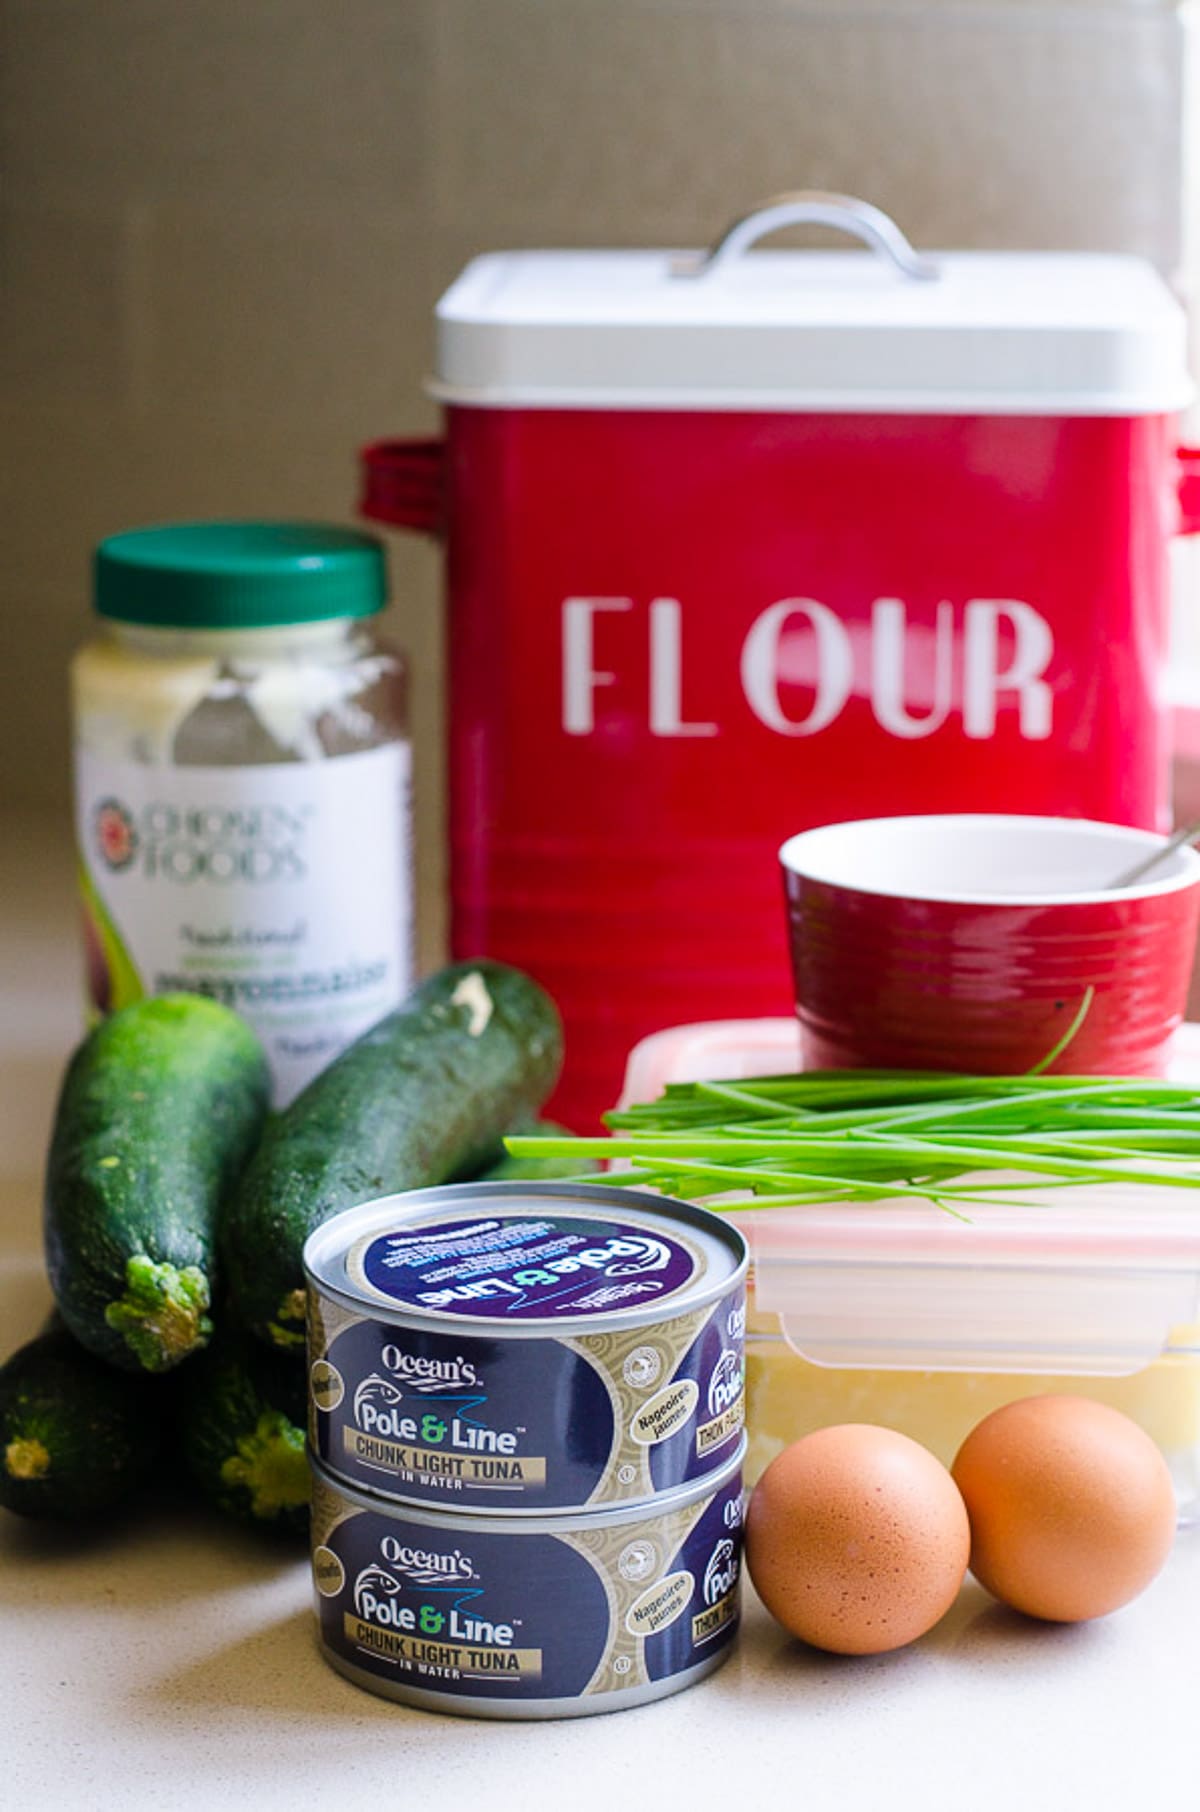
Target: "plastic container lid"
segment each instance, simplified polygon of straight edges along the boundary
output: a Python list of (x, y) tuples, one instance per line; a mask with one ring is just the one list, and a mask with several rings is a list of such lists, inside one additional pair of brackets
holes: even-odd
[(1019, 1203), (978, 1203), (967, 1224), (935, 1205), (899, 1201), (741, 1212), (735, 1217), (752, 1244), (756, 1311), (779, 1314), (781, 1332), (794, 1350), (818, 1365), (854, 1368), (1121, 1376), (1135, 1372), (1180, 1343), (1177, 1330), (1193, 1328), (1192, 1344), (1200, 1342), (1200, 1201), (1193, 1190), (1107, 1185), (1023, 1191)]
[[(1149, 263), (1134, 257), (1082, 253), (938, 252), (920, 257), (885, 215), (849, 197), (796, 196), (746, 216), (707, 254), (660, 251), (537, 251), (489, 254), (471, 262), (437, 305), (438, 349), (434, 392), (448, 402), (478, 406), (841, 411), (1123, 416), (1175, 412), (1190, 401), (1184, 312)], [(760, 233), (810, 219), (839, 226), (869, 242), (877, 252), (812, 250), (741, 253)]]
[(373, 536), (336, 526), (301, 522), (246, 522), (185, 523), (117, 533), (99, 544), (95, 557), (95, 609), (100, 616), (140, 625), (184, 629), (256, 629), (374, 615), (386, 603), (386, 572), (383, 545)]

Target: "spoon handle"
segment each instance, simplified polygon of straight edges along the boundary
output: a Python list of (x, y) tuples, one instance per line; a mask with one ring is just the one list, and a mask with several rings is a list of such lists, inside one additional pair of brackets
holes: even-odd
[(1161, 861), (1176, 850), (1200, 838), (1200, 821), (1194, 821), (1178, 829), (1166, 842), (1109, 883), (1110, 888), (1119, 889), (1128, 887), (1143, 879), (1156, 868)]

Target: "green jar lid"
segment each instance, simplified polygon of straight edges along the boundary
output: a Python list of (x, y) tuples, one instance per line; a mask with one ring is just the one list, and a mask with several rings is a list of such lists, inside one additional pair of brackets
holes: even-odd
[(387, 602), (384, 549), (375, 536), (315, 522), (249, 522), (186, 523), (117, 533), (100, 543), (95, 556), (95, 609), (101, 616), (141, 625), (182, 629), (257, 629), (373, 615)]

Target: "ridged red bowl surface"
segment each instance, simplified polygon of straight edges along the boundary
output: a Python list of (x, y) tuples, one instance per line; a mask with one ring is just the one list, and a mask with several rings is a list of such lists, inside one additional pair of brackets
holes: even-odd
[(946, 815), (853, 821), (800, 834), (781, 848), (797, 1006), (806, 1067), (879, 1067), (1018, 1074), (1040, 1062), (1063, 1036), (1091, 987), (1095, 993), (1083, 1023), (1052, 1069), (1070, 1073), (1161, 1074), (1168, 1040), (1183, 1016), (1200, 915), (1200, 856), (1190, 849), (1175, 851), (1146, 881), (1118, 891), (1106, 884), (1164, 841), (1151, 833), (1083, 820), (997, 815)]

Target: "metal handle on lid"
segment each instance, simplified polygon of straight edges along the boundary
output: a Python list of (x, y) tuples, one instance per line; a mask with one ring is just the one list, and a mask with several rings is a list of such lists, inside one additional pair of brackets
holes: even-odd
[(826, 226), (852, 234), (891, 262), (902, 275), (917, 281), (935, 280), (939, 274), (936, 263), (918, 252), (893, 220), (879, 208), (853, 197), (821, 191), (794, 191), (771, 198), (736, 219), (704, 253), (680, 255), (672, 266), (672, 275), (693, 278), (709, 275), (720, 266), (731, 263), (762, 237), (788, 226), (811, 224)]

